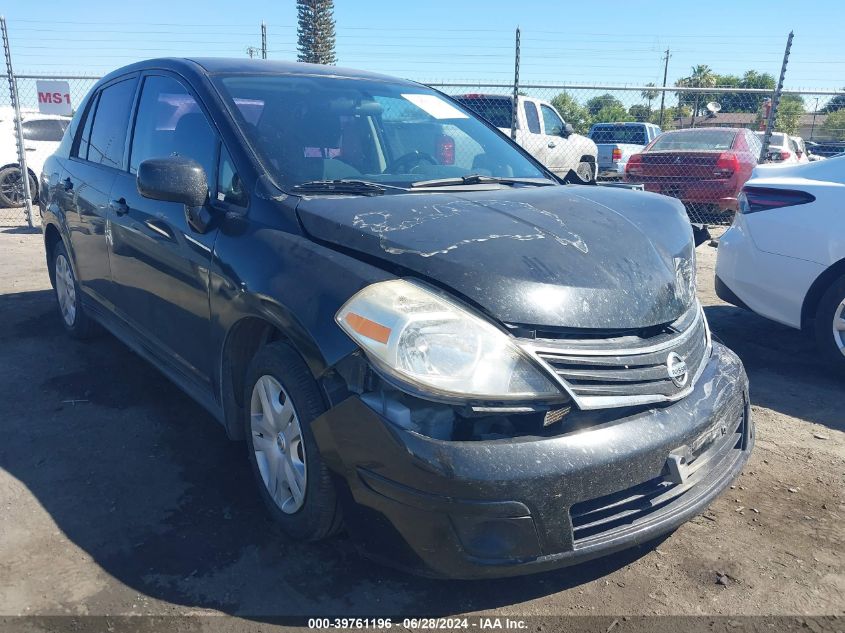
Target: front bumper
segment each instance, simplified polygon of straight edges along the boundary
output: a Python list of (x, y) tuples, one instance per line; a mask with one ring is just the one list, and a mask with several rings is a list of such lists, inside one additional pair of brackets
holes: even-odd
[(748, 406), (748, 382), (741, 362), (730, 350), (714, 342), (713, 353), (693, 392), (680, 402), (648, 409), (572, 413), (573, 423), (583, 428), (552, 437), (527, 437), (490, 441), (439, 441), (395, 427), (353, 395), (311, 423), (324, 460), (346, 486), (342, 486), (346, 522), (351, 533), (367, 555), (417, 573), (458, 578), (491, 577), (526, 574), (574, 564), (645, 542), (671, 531), (701, 511), (739, 474), (751, 451), (755, 436)]

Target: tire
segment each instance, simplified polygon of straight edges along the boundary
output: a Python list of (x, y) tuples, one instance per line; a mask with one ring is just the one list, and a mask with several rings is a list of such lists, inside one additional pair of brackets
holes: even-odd
[(581, 180), (588, 182), (594, 182), (595, 176), (592, 164), (588, 162), (584, 161), (580, 162), (576, 170), (576, 173)]
[[(24, 193), (21, 176), (20, 168), (16, 166), (10, 166), (0, 170), (0, 204), (4, 207), (18, 207), (24, 205)], [(29, 178), (31, 195), (34, 203), (37, 197), (37, 183), (34, 177), (30, 173)]]
[(65, 330), (73, 337), (79, 339), (91, 338), (96, 332), (96, 324), (90, 319), (83, 306), (81, 300), (82, 295), (66, 250), (63, 243), (59, 243), (54, 247), (51, 271), (53, 278), (60, 318)]
[(822, 297), (817, 308), (814, 329), (816, 344), (823, 358), (845, 375), (845, 274), (834, 281)]
[(337, 496), (330, 474), (321, 457), (310, 426), (312, 421), (325, 411), (318, 387), (305, 364), (296, 352), (285, 342), (273, 342), (262, 347), (251, 362), (245, 383), (244, 406), (245, 433), (248, 457), (262, 498), (272, 517), (284, 533), (297, 540), (314, 541), (327, 538), (340, 530), (342, 522)]

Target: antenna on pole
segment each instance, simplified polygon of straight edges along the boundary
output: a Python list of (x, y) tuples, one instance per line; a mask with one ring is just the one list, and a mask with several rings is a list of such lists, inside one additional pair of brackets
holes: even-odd
[(520, 59), (520, 40), (521, 34), (518, 26), (515, 33), (515, 60), (514, 75), (513, 100), (511, 130), (511, 139), (516, 141), (516, 134), (518, 118), (519, 75)]
[(767, 120), (766, 128), (758, 162), (763, 163), (766, 159), (768, 154), (768, 150), (776, 118), (777, 109), (780, 101), (786, 71), (794, 34), (791, 30), (788, 37), (783, 59), (781, 71), (776, 89), (773, 96)]
[(267, 59), (267, 33), (266, 24), (263, 20), (261, 23), (261, 59)]

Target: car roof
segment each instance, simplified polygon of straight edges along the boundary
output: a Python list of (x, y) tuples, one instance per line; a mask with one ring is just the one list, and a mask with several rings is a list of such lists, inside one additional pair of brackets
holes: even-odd
[(189, 75), (197, 73), (209, 75), (220, 74), (265, 74), (318, 76), (386, 81), (411, 85), (419, 85), (414, 82), (386, 75), (359, 70), (327, 65), (298, 62), (257, 59), (201, 57), (189, 58), (169, 58), (155, 58), (134, 63), (117, 69), (102, 79), (105, 81), (130, 72), (152, 69), (165, 69)]

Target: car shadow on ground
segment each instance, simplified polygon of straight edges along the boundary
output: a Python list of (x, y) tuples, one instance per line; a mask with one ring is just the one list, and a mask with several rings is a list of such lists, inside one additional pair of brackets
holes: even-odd
[(845, 431), (845, 418), (839, 405), (845, 385), (845, 376), (838, 374), (821, 360), (811, 337), (805, 333), (765, 319), (747, 310), (725, 305), (705, 307), (712, 332), (742, 359), (749, 377), (752, 403), (794, 417), (823, 425), (836, 430)]
[[(85, 599), (90, 613), (122, 601), (114, 592), (138, 593), (173, 604), (212, 609), (256, 619), (293, 615), (444, 615), (500, 607), (559, 592), (591, 581), (632, 563), (657, 546), (653, 543), (587, 564), (524, 578), (483, 581), (443, 581), (412, 577), (363, 559), (344, 536), (322, 544), (292, 543), (274, 529), (256, 493), (242, 443), (228, 442), (220, 425), (147, 363), (108, 334), (83, 343), (66, 337), (57, 316), (51, 291), (0, 295), (0, 401), (9, 412), (0, 419), (4, 443), (0, 448), (0, 465), (29, 490), (67, 539), (90, 555), (96, 564), (126, 587), (111, 586)], [(43, 520), (20, 530), (42, 529)]]

